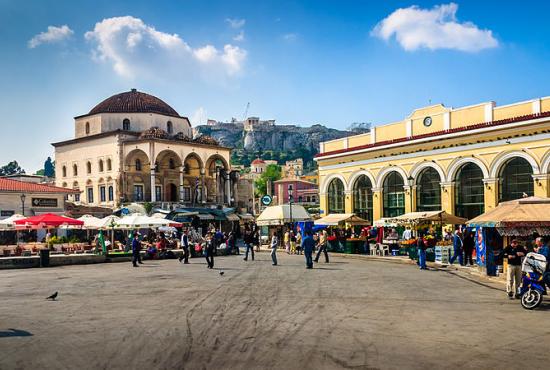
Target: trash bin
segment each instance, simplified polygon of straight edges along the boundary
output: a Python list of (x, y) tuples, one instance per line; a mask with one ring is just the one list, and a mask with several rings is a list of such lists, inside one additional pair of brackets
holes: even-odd
[(50, 252), (49, 249), (41, 249), (40, 252), (40, 267), (49, 267)]

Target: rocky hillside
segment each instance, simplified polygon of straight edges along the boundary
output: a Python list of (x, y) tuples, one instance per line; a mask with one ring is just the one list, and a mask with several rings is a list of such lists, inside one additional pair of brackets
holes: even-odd
[(303, 158), (307, 168), (311, 167), (313, 156), (319, 152), (319, 142), (340, 138), (359, 133), (334, 129), (319, 125), (314, 125), (310, 127), (302, 127), (291, 125), (257, 125), (251, 130), (245, 130), (241, 121), (232, 123), (218, 123), (214, 125), (203, 125), (195, 127), (194, 132), (195, 136), (206, 135), (213, 137), (224, 146), (235, 148), (232, 158), (234, 164), (249, 165), (250, 161), (258, 156), (264, 159), (277, 159), (281, 164), (288, 160)]

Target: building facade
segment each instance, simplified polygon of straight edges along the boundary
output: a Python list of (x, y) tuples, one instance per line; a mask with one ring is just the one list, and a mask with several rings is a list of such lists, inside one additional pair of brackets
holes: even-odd
[(52, 144), (55, 148), (56, 172), (56, 185), (77, 190), (70, 200), (82, 204), (115, 208), (122, 203), (131, 202), (176, 203), (194, 205), (229, 205), (234, 202), (233, 191), (238, 177), (229, 167), (230, 149), (219, 145), (213, 138), (203, 137), (193, 139), (191, 125), (187, 118), (180, 115), (171, 107), (157, 97), (133, 90), (115, 95), (98, 104), (87, 114), (75, 118), (75, 138)]
[(274, 182), (274, 187), (276, 203), (280, 205), (289, 203), (289, 187), (292, 187), (293, 202), (298, 204), (307, 205), (316, 205), (319, 201), (319, 190), (317, 185), (313, 183), (294, 178), (282, 179)]
[(490, 102), (454, 109), (440, 104), (417, 109), (402, 121), (375, 127), (369, 133), (321, 143), (320, 152), (316, 157), (319, 169), (321, 208), (324, 214), (352, 212), (371, 220), (394, 216), (412, 211), (443, 210), (469, 219), (496, 207), (499, 202), (532, 195), (548, 197), (550, 185), (550, 96), (503, 106)]
[(297, 178), (303, 175), (303, 161), (302, 157), (297, 159), (289, 161), (288, 162), (287, 160), (283, 168), (283, 178)]

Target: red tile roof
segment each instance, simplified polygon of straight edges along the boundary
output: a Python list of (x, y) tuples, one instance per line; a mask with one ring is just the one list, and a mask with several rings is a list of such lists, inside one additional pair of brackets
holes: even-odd
[(487, 122), (469, 125), (467, 126), (438, 131), (424, 134), (398, 138), (379, 142), (352, 147), (345, 149), (341, 149), (320, 153), (314, 156), (316, 158), (320, 158), (331, 155), (347, 153), (353, 151), (372, 148), (386, 145), (431, 137), (435, 137), (441, 135), (458, 132), (462, 132), (487, 127), (491, 127), (534, 119), (546, 117), (550, 117), (550, 111), (522, 116)]
[(252, 164), (261, 164), (266, 163), (263, 160), (258, 158), (258, 159), (253, 160), (251, 163)]
[(35, 183), (18, 181), (10, 179), (4, 178), (0, 178), (0, 192), (8, 192), (31, 193), (61, 193), (65, 194), (70, 193), (80, 193), (80, 191), (59, 187)]

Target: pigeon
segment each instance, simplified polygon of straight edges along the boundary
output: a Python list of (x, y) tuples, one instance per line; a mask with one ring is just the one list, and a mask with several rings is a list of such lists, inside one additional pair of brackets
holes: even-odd
[(45, 299), (52, 299), (50, 300), (55, 301), (58, 295), (58, 294), (57, 290), (55, 293)]
[(220, 271), (219, 274), (223, 276), (224, 275), (224, 271)]

